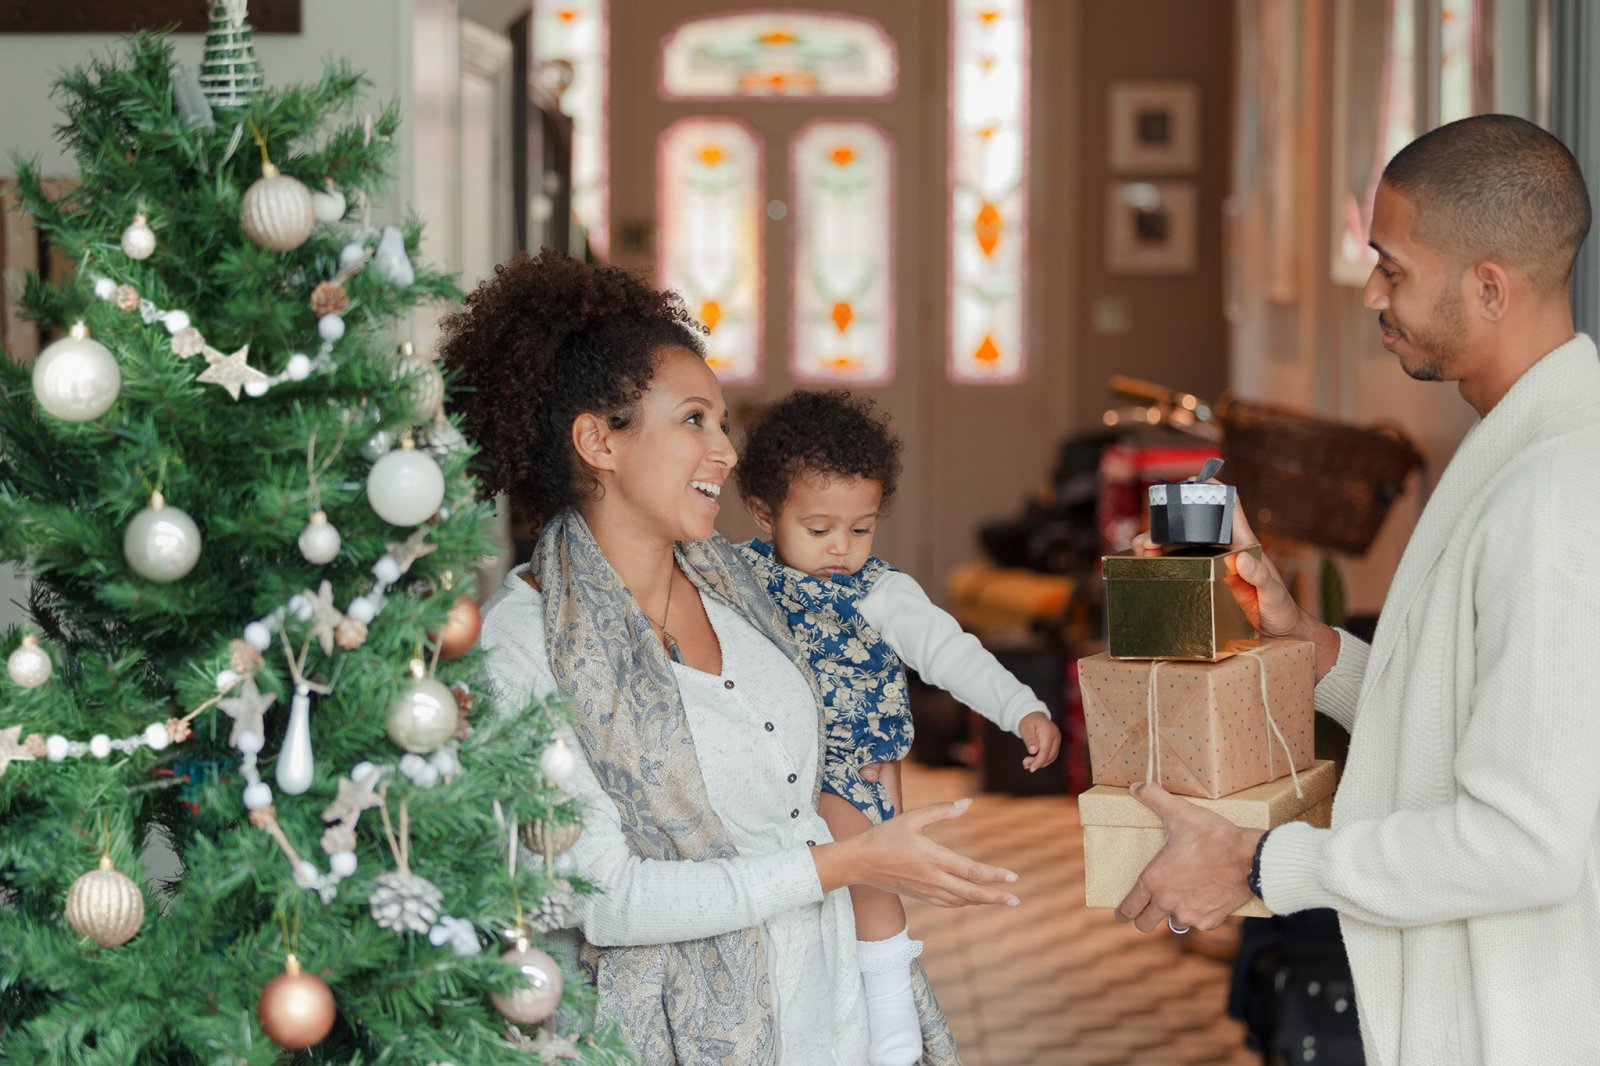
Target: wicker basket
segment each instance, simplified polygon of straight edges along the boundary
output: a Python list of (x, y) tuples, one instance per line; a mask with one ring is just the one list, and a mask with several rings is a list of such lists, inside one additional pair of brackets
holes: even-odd
[(1225, 397), (1216, 410), (1224, 429), (1223, 453), (1227, 466), (1221, 478), (1237, 487), (1239, 500), (1255, 531), (1356, 555), (1367, 551), (1393, 501), (1402, 493), (1408, 473), (1422, 465), (1422, 457), (1405, 434), (1391, 426), (1358, 427), (1260, 403)]

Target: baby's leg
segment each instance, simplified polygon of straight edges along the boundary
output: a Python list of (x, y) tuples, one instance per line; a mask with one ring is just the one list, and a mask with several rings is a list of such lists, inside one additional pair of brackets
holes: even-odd
[[(857, 948), (867, 1007), (870, 1039), (869, 1062), (874, 1066), (914, 1066), (922, 1057), (921, 1029), (910, 980), (910, 963), (921, 951), (921, 944), (909, 939), (904, 908), (896, 895), (868, 886), (850, 886), (858, 938)], [(819, 812), (837, 840), (861, 834), (872, 826), (866, 815), (843, 798), (825, 791), (819, 799)]]

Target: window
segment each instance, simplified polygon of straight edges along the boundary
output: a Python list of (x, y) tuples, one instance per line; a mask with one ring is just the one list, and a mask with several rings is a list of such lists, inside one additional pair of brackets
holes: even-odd
[(724, 383), (745, 383), (757, 379), (761, 364), (762, 271), (761, 221), (763, 217), (760, 138), (748, 125), (726, 118), (696, 117), (677, 120), (661, 134), (658, 150), (660, 240), (658, 250), (658, 283), (682, 294), (691, 313), (707, 328), (708, 363)]
[(951, 93), (949, 113), (950, 343), (947, 366), (951, 380), (961, 383), (1018, 382), (1025, 374), (1024, 317), (1026, 302), (1026, 198), (1028, 52), (1026, 0), (951, 0)]
[(532, 53), (537, 64), (564, 63), (570, 66), (571, 82), (560, 95), (561, 110), (573, 120), (572, 165), (572, 219), (586, 231), (590, 246), (600, 259), (609, 255), (609, 192), (606, 87), (607, 83), (608, 17), (606, 0), (533, 0)]
[(792, 368), (796, 380), (815, 382), (887, 383), (893, 372), (893, 291), (891, 201), (894, 147), (888, 135), (873, 123), (857, 120), (815, 120), (803, 126), (790, 145), (795, 231), (791, 332)]
[(694, 99), (843, 97), (882, 100), (894, 95), (898, 66), (894, 44), (879, 24), (869, 19), (838, 14), (782, 10), (748, 12), (690, 20), (677, 27), (662, 43), (661, 93), (666, 99)]

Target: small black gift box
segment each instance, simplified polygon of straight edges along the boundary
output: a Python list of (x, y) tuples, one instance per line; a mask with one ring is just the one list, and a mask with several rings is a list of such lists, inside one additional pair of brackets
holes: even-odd
[(1232, 520), (1235, 497), (1234, 486), (1210, 483), (1220, 467), (1221, 461), (1211, 459), (1196, 480), (1156, 485), (1149, 487), (1150, 537), (1153, 543), (1160, 545), (1228, 545), (1232, 539)]

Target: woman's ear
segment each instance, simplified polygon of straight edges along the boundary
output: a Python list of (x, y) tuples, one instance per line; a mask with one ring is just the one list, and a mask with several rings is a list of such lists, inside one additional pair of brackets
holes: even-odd
[(764, 535), (771, 537), (773, 530), (774, 515), (765, 502), (757, 498), (750, 497), (745, 500), (748, 511)]
[(618, 458), (614, 443), (614, 435), (607, 419), (593, 413), (582, 413), (574, 419), (571, 429), (572, 442), (579, 459), (594, 471), (614, 471), (617, 466)]

